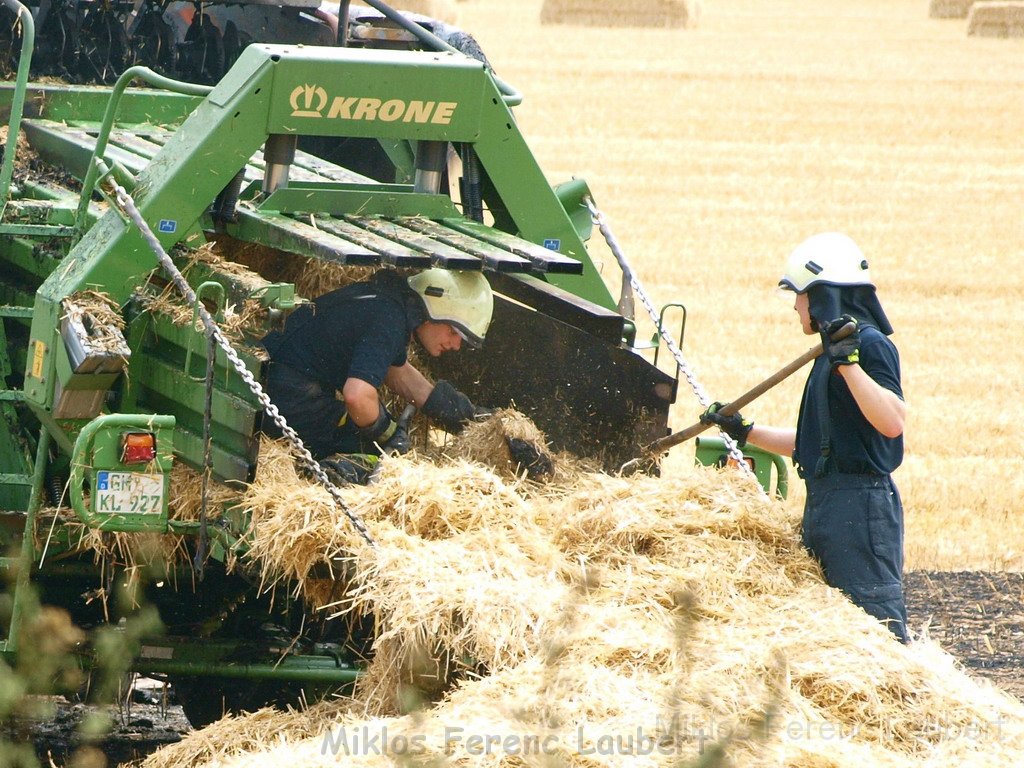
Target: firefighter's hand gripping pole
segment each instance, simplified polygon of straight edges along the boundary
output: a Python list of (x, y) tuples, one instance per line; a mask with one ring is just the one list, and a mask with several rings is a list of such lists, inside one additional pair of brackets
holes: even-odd
[[(734, 414), (787, 378), (801, 368), (824, 353), (823, 343), (819, 343), (791, 362), (734, 400), (723, 406), (719, 411), (722, 415), (730, 415)], [(645, 450), (645, 455), (624, 465), (623, 471), (635, 462), (649, 459), (667, 451), (671, 448), (695, 437), (713, 426), (698, 422), (685, 429), (652, 442)], [(833, 341), (839, 341), (846, 338), (854, 332), (856, 325), (851, 322), (842, 327), (831, 336)]]

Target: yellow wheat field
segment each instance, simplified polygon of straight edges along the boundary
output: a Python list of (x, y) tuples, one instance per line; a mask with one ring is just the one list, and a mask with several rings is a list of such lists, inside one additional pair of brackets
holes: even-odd
[[(656, 303), (683, 300), (691, 314), (683, 350), (713, 398), (729, 400), (805, 350), (815, 340), (801, 335), (791, 305), (774, 290), (785, 254), (814, 231), (838, 229), (853, 235), (867, 253), (901, 350), (908, 404), (907, 459), (897, 475), (907, 509), (908, 568), (1024, 568), (1024, 460), (1021, 449), (1024, 313), (1024, 41), (968, 38), (963, 19), (930, 19), (928, 0), (707, 0), (698, 30), (540, 26), (541, 0), (514, 3), (474, 0), (460, 4), (460, 25), (477, 36), (497, 72), (527, 95), (517, 118), (552, 183), (583, 175)], [(794, 423), (803, 379), (800, 374), (749, 408), (746, 415), (764, 423)], [(700, 409), (684, 382), (672, 418), (677, 429), (691, 423)], [(593, 247), (611, 285), (619, 284), (613, 260), (604, 248)], [(669, 471), (687, 472), (693, 449), (686, 445), (669, 462)]]

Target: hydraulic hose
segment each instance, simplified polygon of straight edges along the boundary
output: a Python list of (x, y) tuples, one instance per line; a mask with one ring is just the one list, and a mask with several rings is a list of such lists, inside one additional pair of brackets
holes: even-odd
[[(194, 84), (165, 77), (144, 66), (132, 66), (119, 77), (112, 90), (97, 137), (95, 147), (87, 169), (76, 217), (76, 226), (81, 236), (87, 224), (86, 214), (99, 173), (98, 159), (103, 159), (114, 122), (121, 97), (124, 91), (133, 80), (140, 79), (152, 86), (181, 94), (195, 96), (206, 96), (213, 90), (212, 86)], [(2, 0), (7, 3), (15, 0)]]
[[(415, 36), (423, 43), (435, 50), (463, 54), (459, 50), (420, 25), (409, 19), (381, 0), (362, 0), (368, 5)], [(522, 93), (501, 79), (491, 71), (492, 76), (507, 106), (516, 106), (522, 103), (523, 99)]]

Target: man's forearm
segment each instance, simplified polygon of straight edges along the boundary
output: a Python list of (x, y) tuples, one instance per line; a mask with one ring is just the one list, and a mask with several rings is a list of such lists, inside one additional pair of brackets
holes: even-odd
[(762, 426), (755, 424), (748, 435), (747, 442), (752, 444), (759, 448), (787, 457), (792, 456), (795, 449), (796, 431), (792, 428)]
[(388, 371), (385, 377), (385, 382), (390, 389), (403, 398), (421, 408), (433, 389), (433, 385), (417, 369), (408, 362), (398, 367), (392, 366)]

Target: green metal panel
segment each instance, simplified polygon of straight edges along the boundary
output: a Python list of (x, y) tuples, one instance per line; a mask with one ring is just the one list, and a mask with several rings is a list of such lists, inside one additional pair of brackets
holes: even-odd
[(448, 196), (417, 193), (413, 192), (412, 187), (399, 185), (375, 185), (368, 187), (364, 185), (340, 184), (326, 184), (290, 183), (288, 188), (278, 190), (268, 197), (259, 207), (264, 210), (290, 214), (307, 212), (326, 213), (333, 215), (356, 214), (363, 216), (420, 216), (430, 219), (441, 219), (460, 215)]
[[(67, 86), (30, 84), (27, 92), (25, 113), (27, 117), (39, 117), (61, 122), (78, 123), (101, 120), (109, 99), (110, 89), (96, 86)], [(158, 90), (135, 89), (126, 93), (119, 110), (121, 124), (166, 126), (181, 124), (202, 100), (197, 97), (170, 93)], [(11, 83), (0, 84), (0, 110), (8, 110), (13, 102), (15, 88)]]
[[(3, 401), (0, 405), (0, 472), (9, 475), (25, 476), (32, 472), (32, 462), (26, 450), (25, 435), (22, 433), (17, 414), (10, 403)], [(0, 482), (0, 510), (23, 511), (28, 509), (31, 486), (24, 483), (8, 483)], [(4, 350), (0, 348), (0, 356)]]
[(485, 201), (499, 221), (505, 212), (519, 236), (581, 262), (584, 266), (583, 274), (578, 276), (549, 275), (548, 281), (596, 304), (614, 310), (617, 303), (606, 286), (591, 259), (579, 234), (526, 144), (510, 111), (493, 81), (489, 81), (489, 93), (481, 117), (480, 136), (473, 146), (493, 188), (491, 195), (485, 191)]
[[(125, 396), (119, 407), (123, 411), (172, 414), (176, 419), (175, 454), (194, 468), (202, 467), (204, 448), (202, 440), (205, 402), (206, 337), (189, 326), (176, 326), (167, 316), (141, 313), (131, 322), (128, 337), (133, 350)], [(250, 389), (218, 350), (215, 360), (213, 403), (211, 413), (211, 451), (213, 476), (221, 480), (251, 480), (257, 461), (259, 444), (258, 428), (262, 410)], [(239, 349), (240, 358), (259, 381), (264, 363), (250, 352)]]
[[(168, 525), (169, 476), (173, 463), (174, 418), (166, 415), (108, 414), (89, 421), (81, 430), (75, 443), (71, 460), (71, 475), (69, 481), (69, 503), (80, 519), (89, 527), (106, 531), (149, 532), (166, 533)], [(114, 509), (106, 510), (98, 492), (102, 485), (102, 473), (154, 474), (160, 478), (162, 502), (156, 512)], [(121, 460), (121, 444), (124, 433), (147, 430), (155, 434), (156, 458), (143, 467), (124, 464)], [(93, 491), (88, 506), (84, 500), (83, 483), (87, 478)]]
[[(482, 63), (458, 54), (340, 48), (290, 48), (268, 45), (249, 47), (265, 49), (269, 56), (280, 56), (284, 65), (275, 71), (274, 96), (266, 125), (266, 133), (296, 133), (300, 135), (346, 136), (389, 139), (475, 141), (480, 131), (480, 112), (491, 82)], [(343, 77), (336, 76), (332, 69), (345, 73)]]

